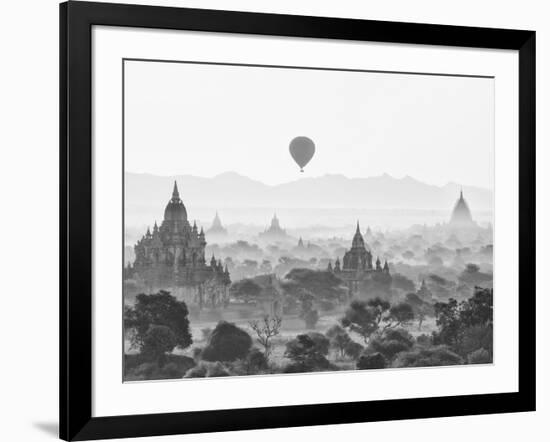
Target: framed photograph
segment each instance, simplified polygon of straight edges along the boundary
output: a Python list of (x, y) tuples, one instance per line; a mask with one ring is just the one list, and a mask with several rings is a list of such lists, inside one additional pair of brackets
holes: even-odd
[(67, 1), (60, 6), (60, 149), (61, 153), (60, 436), (67, 441), (524, 411), (535, 410), (535, 32), (529, 31)]

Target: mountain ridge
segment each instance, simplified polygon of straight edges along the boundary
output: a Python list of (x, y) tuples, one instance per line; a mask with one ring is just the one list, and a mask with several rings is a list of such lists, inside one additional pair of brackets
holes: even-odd
[(330, 174), (314, 177), (306, 177), (280, 184), (270, 185), (234, 172), (224, 172), (209, 178), (187, 174), (183, 175), (162, 176), (146, 173), (125, 172), (126, 205), (132, 207), (158, 206), (167, 202), (170, 197), (174, 180), (178, 181), (181, 198), (187, 204), (205, 207), (226, 207), (319, 208), (336, 208), (401, 209), (449, 209), (456, 202), (461, 188), (471, 207), (480, 210), (491, 209), (493, 204), (493, 193), (489, 189), (450, 182), (442, 186), (427, 184), (408, 175), (398, 179), (386, 173), (378, 176), (349, 178), (340, 174)]

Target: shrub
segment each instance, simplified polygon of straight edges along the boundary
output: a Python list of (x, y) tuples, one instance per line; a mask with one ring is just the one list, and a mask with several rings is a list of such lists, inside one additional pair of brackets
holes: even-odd
[[(190, 357), (179, 355), (167, 355), (165, 364), (161, 366), (156, 362), (146, 362), (140, 363), (137, 361), (144, 361), (143, 355), (131, 355), (139, 358), (125, 359), (131, 363), (125, 363), (125, 380), (129, 381), (136, 380), (148, 380), (171, 379), (176, 379), (180, 378), (196, 364)], [(134, 365), (134, 362), (138, 362), (138, 365)]]
[(229, 376), (230, 374), (228, 371), (221, 362), (218, 361), (214, 363), (209, 365), (207, 372), (207, 377), (220, 377)]
[(252, 339), (246, 331), (229, 322), (220, 321), (211, 334), (208, 344), (204, 349), (202, 353), (202, 359), (209, 361), (233, 361), (244, 358), (247, 354), (252, 346)]
[(208, 368), (207, 364), (202, 361), (198, 364), (198, 365), (190, 369), (185, 373), (184, 378), (199, 378), (206, 377), (208, 369)]
[(172, 379), (179, 378), (185, 373), (180, 373), (180, 371), (178, 366), (175, 362), (172, 362), (165, 364), (163, 368), (162, 369), (162, 375), (167, 377), (167, 379)]
[(381, 369), (386, 367), (386, 359), (381, 353), (377, 352), (370, 354), (364, 354), (360, 356), (357, 362), (356, 367), (358, 369), (364, 370), (367, 369)]
[(417, 345), (424, 347), (428, 347), (433, 345), (433, 340), (432, 336), (426, 334), (422, 334), (418, 336), (417, 335), (416, 341)]
[(181, 378), (188, 370), (196, 365), (194, 360), (188, 356), (171, 354), (167, 356), (166, 360), (166, 364), (163, 368), (163, 376), (170, 379), (175, 378)]
[(248, 355), (243, 359), (238, 360), (232, 363), (231, 370), (234, 374), (239, 375), (249, 375), (256, 374), (260, 373), (268, 368), (268, 363), (264, 353), (260, 349), (256, 348), (252, 348)]
[(153, 374), (158, 370), (158, 366), (156, 363), (152, 362), (147, 362), (140, 365), (136, 368), (133, 370), (133, 374), (145, 380), (149, 380), (153, 378)]
[(198, 365), (192, 368), (185, 373), (184, 378), (191, 378), (214, 377), (219, 377), (228, 376), (231, 374), (229, 372), (222, 363), (218, 361), (213, 363), (209, 362), (201, 361)]
[(253, 348), (249, 353), (245, 359), (248, 373), (247, 374), (257, 373), (263, 370), (267, 369), (268, 365), (267, 360), (264, 353), (257, 348)]
[(482, 348), (486, 350), (491, 357), (493, 350), (493, 329), (492, 325), (485, 326), (483, 325), (475, 325), (465, 329), (462, 336), (461, 344), (459, 348), (460, 354), (467, 355), (478, 349)]
[(301, 372), (314, 371), (328, 368), (330, 365), (326, 357), (328, 353), (329, 344), (329, 340), (320, 333), (310, 333), (298, 335), (286, 344), (285, 356), (293, 361), (285, 370), (285, 372)]
[(480, 348), (470, 353), (467, 358), (469, 364), (485, 364), (492, 363), (492, 358), (491, 354), (487, 350), (483, 348)]
[(404, 352), (398, 355), (393, 365), (396, 367), (418, 367), (435, 366), (458, 365), (463, 364), (463, 360), (460, 356), (453, 352), (445, 345), (427, 348), (419, 348), (409, 352)]

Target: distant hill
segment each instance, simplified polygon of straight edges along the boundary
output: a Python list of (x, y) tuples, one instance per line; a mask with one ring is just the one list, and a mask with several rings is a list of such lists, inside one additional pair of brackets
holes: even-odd
[(483, 188), (467, 186), (451, 183), (441, 187), (423, 183), (409, 176), (399, 179), (385, 174), (380, 176), (364, 178), (348, 178), (342, 175), (326, 175), (319, 177), (305, 177), (295, 181), (273, 186), (264, 184), (233, 172), (226, 172), (211, 178), (183, 175), (166, 177), (147, 174), (126, 173), (126, 209), (138, 211), (159, 207), (159, 203), (163, 206), (169, 200), (174, 180), (177, 180), (181, 197), (186, 205), (200, 207), (281, 208), (333, 208), (376, 209), (420, 209), (449, 210), (457, 199), (461, 188), (470, 207), (475, 210), (491, 210), (493, 202), (493, 192)]

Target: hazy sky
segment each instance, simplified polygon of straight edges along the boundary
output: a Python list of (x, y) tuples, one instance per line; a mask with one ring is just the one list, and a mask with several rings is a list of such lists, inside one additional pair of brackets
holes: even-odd
[[(343, 174), (349, 177), (367, 177), (387, 173), (396, 177), (411, 176), (427, 183), (441, 185), (451, 182), (493, 188), (493, 143), (494, 87), (492, 79), (397, 74), (308, 70), (127, 61), (125, 66), (126, 120), (125, 137), (126, 141), (125, 166), (127, 171), (165, 175), (190, 174), (207, 177), (227, 171), (233, 171), (268, 184), (276, 184), (310, 176), (329, 174)], [(300, 135), (310, 137), (316, 144), (316, 153), (302, 174), (289, 154), (288, 145), (293, 138)]]

